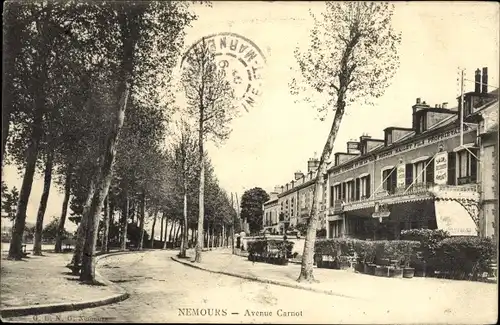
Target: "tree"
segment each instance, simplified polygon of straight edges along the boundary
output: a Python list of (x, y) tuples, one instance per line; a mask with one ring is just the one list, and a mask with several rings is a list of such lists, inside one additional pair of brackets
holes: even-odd
[(295, 56), (299, 65), (303, 83), (293, 79), (290, 85), (292, 94), (306, 94), (305, 100), (313, 100), (306, 91), (311, 89), (325, 101), (319, 104), (319, 111), (323, 112), (331, 109), (335, 112), (333, 122), (321, 155), (313, 194), (312, 208), (308, 220), (308, 226), (302, 259), (301, 271), (297, 281), (315, 281), (313, 275), (313, 258), (317, 224), (319, 218), (320, 202), (318, 196), (323, 186), (327, 162), (330, 158), (336, 136), (340, 126), (347, 102), (352, 103), (361, 98), (371, 104), (371, 99), (380, 97), (388, 85), (398, 66), (397, 46), (400, 42), (400, 35), (394, 32), (391, 23), (393, 5), (388, 3), (374, 2), (327, 2), (325, 10), (320, 18), (310, 13), (314, 19), (314, 26), (311, 32), (309, 45), (305, 51), (295, 50)]
[(15, 219), (17, 205), (19, 198), (19, 192), (15, 186), (9, 191), (6, 185), (2, 180), (2, 216), (7, 218), (12, 221)]
[(181, 238), (182, 238), (179, 257), (186, 257), (186, 253), (188, 238), (188, 197), (190, 188), (194, 185), (198, 172), (197, 142), (192, 129), (186, 121), (181, 120), (178, 126), (180, 135), (178, 141), (174, 144), (172, 152), (173, 157), (171, 157), (172, 165), (176, 176), (176, 188), (182, 192), (182, 209), (183, 221)]
[(207, 45), (204, 37), (201, 42), (186, 56), (186, 65), (182, 73), (181, 79), (185, 94), (187, 103), (187, 113), (196, 120), (198, 127), (199, 191), (198, 224), (198, 232), (196, 242), (196, 250), (195, 262), (201, 262), (201, 254), (203, 246), (203, 223), (205, 215), (204, 210), (205, 165), (204, 164), (204, 141), (210, 137), (215, 141), (224, 141), (230, 135), (229, 123), (234, 117), (236, 112), (234, 102), (234, 92), (225, 76), (225, 71), (217, 67), (214, 55)]
[[(59, 225), (59, 219), (56, 217), (52, 217), (52, 220), (43, 228), (42, 235), (44, 239), (52, 241), (56, 239), (58, 231)], [(63, 230), (63, 232), (61, 236), (63, 240), (64, 239), (71, 238), (72, 236), (70, 233), (65, 230)]]
[(241, 198), (241, 218), (248, 222), (251, 234), (257, 232), (262, 229), (263, 219), (263, 211), (262, 207), (264, 203), (270, 199), (270, 198), (266, 191), (259, 187), (256, 187), (249, 190), (245, 191)]

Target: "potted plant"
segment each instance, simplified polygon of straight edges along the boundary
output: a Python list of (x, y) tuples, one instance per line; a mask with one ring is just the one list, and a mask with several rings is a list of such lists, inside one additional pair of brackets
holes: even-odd
[(386, 266), (375, 265), (374, 275), (377, 276), (382, 276), (380, 277), (388, 276), (389, 272), (389, 268)]

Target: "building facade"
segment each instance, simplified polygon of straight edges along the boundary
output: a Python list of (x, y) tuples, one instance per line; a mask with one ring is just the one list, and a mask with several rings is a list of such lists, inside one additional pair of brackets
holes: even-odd
[[(294, 174), (294, 179), (282, 186), (276, 186), (269, 201), (264, 204), (264, 220), (268, 220), (265, 215), (272, 216), (274, 211), (277, 211), (278, 221), (277, 228), (279, 234), (283, 234), (288, 230), (295, 229), (299, 223), (304, 222), (309, 215), (312, 207), (313, 191), (315, 184), (315, 180), (317, 169), (319, 165), (319, 159), (311, 158), (308, 162), (308, 167), (306, 175), (299, 171)], [(325, 212), (326, 202), (326, 198), (324, 194), (326, 189), (326, 183), (323, 189), (318, 195), (321, 201), (320, 218), (317, 229), (324, 229), (326, 225)], [(266, 222), (265, 227), (276, 227)]]
[[(448, 103), (431, 106), (419, 98), (411, 108), (412, 120), (411, 127), (390, 126), (384, 129), (384, 139), (375, 139), (367, 135), (348, 142), (346, 152), (333, 153), (334, 159), (324, 178), (325, 185), (319, 195), (321, 202), (319, 229), (326, 229), (327, 238), (350, 237), (365, 239), (398, 239), (402, 229), (444, 229), (454, 236), (465, 235), (497, 236), (498, 230), (498, 90), (487, 92), (487, 69), (483, 68), (483, 73), (477, 69), (474, 90), (457, 99), (458, 105), (448, 109)], [(320, 161), (316, 159), (309, 159), (307, 175), (297, 172), (291, 182), (275, 188), (278, 197), (270, 200), (264, 206), (265, 211), (278, 211), (278, 229), (281, 234), (288, 228), (293, 228), (310, 213), (315, 173)]]
[[(448, 109), (446, 103), (432, 107), (418, 99), (412, 107), (413, 115), (412, 128), (389, 127), (384, 130), (384, 139), (373, 139), (367, 136), (360, 137), (359, 141), (347, 142), (347, 152), (336, 153), (334, 164), (328, 171), (328, 190), (327, 237), (353, 237), (367, 239), (398, 239), (401, 230), (418, 228), (443, 229), (454, 235), (474, 235), (491, 236), (494, 230), (497, 201), (493, 200), (497, 184), (492, 175), (495, 168), (480, 168), (480, 156), (485, 157), (482, 164), (489, 164), (496, 153), (498, 141), (496, 136), (490, 135), (489, 141), (478, 142), (481, 126), (477, 123), (462, 123), (460, 117), (460, 107)], [(487, 112), (498, 111), (498, 97), (477, 88), (464, 96), (464, 117), (473, 110)], [(481, 176), (481, 170), (487, 171)]]
[(279, 219), (278, 196), (278, 190), (280, 189), (275, 188), (275, 191), (270, 193), (270, 199), (264, 203), (263, 208), (264, 211), (263, 216), (263, 230), (272, 233), (272, 234), (279, 233)]

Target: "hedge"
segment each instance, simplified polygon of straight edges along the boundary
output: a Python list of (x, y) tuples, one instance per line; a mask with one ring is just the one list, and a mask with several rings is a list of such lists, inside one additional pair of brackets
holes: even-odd
[[(256, 239), (258, 240), (251, 241), (247, 243), (247, 249), (250, 257), (256, 255), (266, 257), (274, 257), (287, 258), (291, 256), (294, 242), (281, 240), (277, 239)], [(277, 256), (269, 256), (274, 255), (273, 252), (277, 251)]]
[(358, 263), (381, 263), (381, 260), (386, 259), (396, 261), (397, 265), (404, 266), (408, 266), (417, 249), (420, 245), (418, 241), (398, 240), (390, 240), (369, 241), (347, 238), (334, 238), (336, 239), (317, 240), (315, 246), (315, 254), (317, 259), (324, 255), (331, 256), (339, 260), (341, 256), (356, 256)]
[(438, 243), (436, 250), (435, 255), (430, 262), (439, 273), (443, 273), (447, 277), (455, 279), (476, 279), (482, 276), (483, 272), (490, 272), (489, 266), (490, 260), (496, 256), (496, 243), (490, 238), (484, 238), (468, 236), (462, 236), (460, 237), (447, 238)]

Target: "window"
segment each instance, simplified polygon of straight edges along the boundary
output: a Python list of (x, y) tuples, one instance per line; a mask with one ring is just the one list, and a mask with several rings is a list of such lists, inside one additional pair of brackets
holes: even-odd
[(346, 202), (350, 202), (353, 200), (354, 196), (354, 181), (349, 181), (345, 183), (344, 184), (346, 189), (344, 198)]
[(347, 185), (346, 183), (342, 183), (342, 200), (345, 201), (346, 201), (347, 195)]
[(291, 198), (290, 215), (292, 218), (294, 215), (294, 198)]
[(472, 151), (473, 155), (467, 150), (462, 150), (456, 153), (457, 157), (456, 158), (458, 163), (457, 174), (457, 181), (458, 185), (466, 184), (476, 182), (477, 178), (477, 161), (474, 155), (476, 155), (477, 151), (476, 149), (468, 149)]
[(411, 164), (406, 164), (406, 168), (405, 181), (406, 186), (409, 186), (413, 181), (413, 165)]
[(425, 174), (424, 170), (426, 163), (425, 161), (421, 161), (414, 164), (414, 177), (415, 181), (413, 181), (417, 184), (421, 184), (425, 182)]
[(333, 207), (334, 197), (335, 199), (334, 193), (335, 195), (334, 190), (334, 186), (330, 186), (330, 207)]
[(368, 176), (364, 176), (358, 179), (359, 183), (359, 184), (357, 187), (357, 193), (359, 192), (360, 199), (364, 199), (369, 198), (371, 194), (370, 189), (370, 175), (366, 175)]
[(425, 162), (425, 165), (427, 165), (425, 173), (426, 174), (425, 179), (426, 183), (434, 183), (434, 162), (431, 162), (432, 157)]
[(389, 192), (390, 194), (394, 193), (397, 183), (397, 173), (395, 172), (395, 168), (391, 168), (393, 169), (387, 169), (382, 172), (382, 174), (383, 188)]
[(333, 186), (334, 192), (334, 201), (340, 201), (341, 199), (341, 186), (340, 184)]

